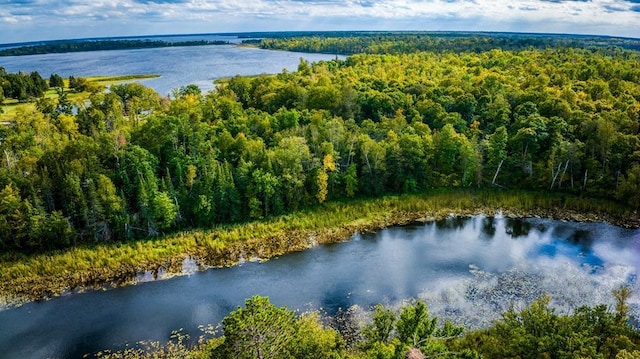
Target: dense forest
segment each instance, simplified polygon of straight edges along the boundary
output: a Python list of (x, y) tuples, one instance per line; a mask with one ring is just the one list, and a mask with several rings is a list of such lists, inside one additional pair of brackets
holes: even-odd
[(230, 43), (227, 41), (209, 41), (205, 40), (189, 41), (171, 42), (159, 40), (66, 40), (64, 41), (53, 41), (42, 44), (14, 47), (4, 49), (0, 49), (0, 56), (17, 56), (56, 53), (83, 52), (90, 51), (117, 50), (167, 47), (190, 46), (219, 45), (225, 45)]
[(604, 305), (578, 308), (570, 315), (556, 313), (550, 306), (550, 297), (542, 297), (523, 310), (509, 310), (489, 328), (465, 332), (463, 328), (448, 322), (442, 323), (430, 313), (425, 302), (416, 301), (398, 309), (377, 305), (366, 319), (353, 307), (326, 319), (317, 312), (297, 313), (286, 308), (273, 305), (267, 298), (258, 296), (246, 300), (245, 305), (232, 312), (225, 318), (219, 331), (212, 327), (203, 328), (206, 334), (193, 346), (186, 334), (179, 332), (172, 334), (173, 341), (166, 345), (155, 342), (117, 352), (106, 351), (98, 353), (98, 358), (239, 358), (394, 359), (457, 358), (461, 359), (498, 358), (595, 358), (630, 359), (640, 357), (640, 334), (629, 324), (625, 300), (630, 292), (625, 287), (613, 292), (618, 301), (614, 312)]
[[(640, 50), (640, 39), (594, 36), (540, 34), (494, 33), (438, 32), (331, 32), (321, 33), (294, 33), (270, 34), (258, 44), (261, 48), (294, 51), (339, 54), (397, 54), (420, 51), (455, 53), (462, 52), (481, 52), (499, 49), (506, 51), (516, 51), (532, 49), (562, 48), (585, 49), (606, 49), (613, 50), (617, 49)], [(255, 43), (255, 40), (247, 40), (246, 43)]]
[(124, 240), (157, 235), (178, 229), (199, 228), (266, 217), (337, 199), (419, 191), (439, 187), (474, 187), (557, 191), (587, 196), (616, 198), (636, 209), (640, 203), (640, 54), (628, 50), (552, 48), (540, 50), (465, 52), (458, 53), (414, 52), (391, 55), (362, 54), (339, 60), (311, 64), (301, 60), (298, 71), (252, 77), (234, 77), (219, 84), (217, 90), (203, 95), (194, 84), (177, 90), (173, 99), (161, 97), (151, 89), (135, 83), (113, 85), (109, 92), (94, 91), (89, 102), (77, 104), (75, 111), (60, 111), (59, 103), (18, 111), (14, 121), (0, 125), (0, 249), (25, 251), (68, 247), (78, 243)]

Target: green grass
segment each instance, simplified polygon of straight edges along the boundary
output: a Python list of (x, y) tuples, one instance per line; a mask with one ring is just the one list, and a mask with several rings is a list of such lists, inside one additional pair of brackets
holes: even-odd
[[(115, 84), (130, 81), (140, 80), (161, 77), (157, 74), (135, 74), (133, 75), (111, 76), (97, 76), (87, 77), (86, 80), (90, 83), (98, 85), (105, 88)], [(16, 118), (18, 108), (23, 107), (27, 110), (31, 110), (35, 109), (35, 101), (21, 102), (15, 99), (5, 99), (1, 107), (3, 111), (0, 115), (0, 121), (10, 121)], [(64, 91), (68, 91), (68, 99), (73, 103), (77, 103), (86, 101), (90, 94), (87, 92), (73, 92), (68, 89), (68, 81), (66, 78), (64, 81), (66, 87)], [(56, 90), (51, 88), (45, 93), (45, 97), (56, 99), (58, 96)]]
[(92, 82), (97, 83), (101, 85), (108, 86), (114, 84), (121, 83), (127, 81), (139, 80), (157, 78), (161, 76), (158, 74), (132, 74), (134, 75), (110, 76), (95, 76), (86, 78), (88, 82)]
[(137, 272), (156, 269), (161, 266), (173, 273), (180, 271), (182, 261), (186, 255), (193, 256), (201, 266), (227, 266), (235, 264), (242, 258), (247, 259), (253, 258), (266, 259), (289, 252), (303, 250), (315, 245), (346, 240), (355, 232), (373, 231), (392, 225), (443, 218), (453, 213), (460, 215), (488, 214), (492, 215), (501, 210), (507, 216), (520, 217), (535, 216), (586, 221), (608, 221), (616, 223), (637, 225), (637, 215), (615, 202), (581, 198), (568, 195), (530, 192), (457, 189), (442, 189), (413, 195), (389, 196), (373, 199), (359, 199), (327, 203), (289, 214), (247, 223), (221, 226), (207, 230), (193, 230), (176, 233), (163, 237), (124, 243), (113, 243), (78, 247), (63, 251), (32, 255), (9, 253), (0, 255), (0, 291), (13, 299), (35, 299), (57, 294), (78, 287), (102, 286), (110, 283), (118, 285), (130, 283)]

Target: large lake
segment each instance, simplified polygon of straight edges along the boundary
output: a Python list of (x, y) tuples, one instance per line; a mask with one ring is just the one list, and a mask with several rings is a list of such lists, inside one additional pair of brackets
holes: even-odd
[(470, 218), (451, 218), (440, 221), (385, 229), (373, 234), (355, 235), (350, 241), (283, 256), (264, 263), (247, 263), (232, 268), (214, 269), (165, 280), (146, 282), (124, 288), (69, 295), (44, 302), (29, 303), (21, 307), (0, 312), (0, 357), (5, 358), (77, 357), (108, 348), (120, 348), (126, 343), (133, 344), (140, 340), (168, 340), (172, 330), (183, 328), (186, 332), (198, 335), (197, 325), (215, 324), (254, 294), (268, 295), (275, 304), (304, 310), (310, 308), (321, 309), (329, 313), (354, 305), (365, 309), (379, 302), (395, 305), (411, 297), (425, 300), (433, 314), (472, 327), (486, 326), (511, 304), (520, 309), (544, 293), (550, 294), (559, 312), (566, 312), (581, 305), (613, 304), (611, 291), (623, 284), (636, 289), (630, 301), (633, 316), (638, 317), (640, 305), (638, 275), (640, 271), (640, 230), (629, 230), (601, 223), (577, 223), (538, 219), (515, 219), (479, 216)]
[[(177, 47), (131, 50), (102, 51), (5, 57), (0, 57), (0, 66), (10, 73), (38, 71), (43, 78), (48, 78), (54, 72), (65, 78), (69, 76), (82, 77), (102, 75), (161, 74), (160, 78), (144, 80), (139, 82), (154, 89), (161, 95), (170, 95), (173, 89), (190, 84), (196, 84), (205, 92), (214, 88), (213, 80), (238, 75), (253, 75), (279, 73), (284, 69), (296, 71), (301, 57), (311, 62), (335, 59), (336, 55), (299, 53), (283, 51), (274, 51), (231, 45), (209, 45), (211, 46)], [(199, 40), (189, 37), (181, 40)], [(345, 56), (338, 56), (341, 60)]]

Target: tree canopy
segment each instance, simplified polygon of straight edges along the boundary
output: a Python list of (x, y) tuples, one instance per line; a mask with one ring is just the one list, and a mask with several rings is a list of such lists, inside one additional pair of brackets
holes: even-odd
[[(60, 96), (56, 104), (42, 101), (36, 110), (19, 110), (14, 121), (0, 126), (0, 188), (16, 199), (0, 208), (0, 225), (8, 234), (1, 239), (0, 249), (11, 250), (58, 248), (77, 243), (135, 239), (178, 230), (260, 218), (343, 198), (419, 191), (442, 187), (492, 187), (564, 192), (587, 196), (615, 198), (633, 208), (638, 208), (640, 153), (640, 61), (638, 52), (564, 48), (500, 50), (458, 53), (410, 52), (391, 55), (359, 54), (340, 60), (311, 63), (301, 61), (298, 71), (252, 77), (234, 77), (218, 85), (217, 90), (203, 95), (195, 85), (180, 88), (173, 99), (165, 98), (139, 84), (114, 85), (107, 93), (96, 92), (74, 114)], [(55, 223), (59, 235), (47, 240), (33, 232), (32, 218), (44, 218), (43, 223)], [(38, 76), (17, 75), (38, 83)]]

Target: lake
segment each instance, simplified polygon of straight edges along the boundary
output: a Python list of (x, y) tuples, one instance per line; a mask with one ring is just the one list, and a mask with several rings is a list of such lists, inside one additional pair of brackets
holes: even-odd
[[(539, 219), (517, 219), (477, 216), (469, 218), (452, 217), (445, 220), (388, 228), (372, 234), (356, 234), (350, 241), (291, 254), (262, 263), (246, 263), (231, 268), (213, 269), (159, 281), (142, 282), (135, 286), (63, 296), (49, 301), (28, 303), (20, 307), (0, 312), (0, 352), (3, 358), (77, 357), (109, 348), (122, 348), (125, 343), (132, 345), (141, 340), (168, 340), (172, 330), (181, 328), (197, 337), (199, 325), (215, 324), (247, 298), (257, 294), (269, 296), (274, 304), (299, 309), (321, 309), (329, 313), (355, 305), (365, 309), (380, 302), (395, 306), (410, 298), (419, 298), (426, 301), (432, 314), (472, 328), (485, 327), (511, 305), (522, 308), (544, 293), (550, 294), (558, 311), (566, 312), (582, 305), (613, 304), (611, 290), (627, 284), (636, 290), (629, 303), (636, 319), (640, 311), (638, 275), (640, 271), (640, 230), (625, 229), (602, 223), (578, 223)], [(141, 274), (139, 279), (146, 280), (151, 276)], [(185, 260), (185, 270), (193, 265)]]
[[(205, 92), (214, 88), (213, 81), (216, 79), (230, 77), (237, 75), (254, 75), (279, 73), (284, 69), (296, 71), (301, 57), (311, 62), (336, 59), (336, 55), (298, 53), (294, 52), (265, 50), (248, 47), (240, 47), (233, 45), (211, 45), (207, 46), (172, 47), (147, 49), (83, 52), (58, 54), (0, 57), (0, 66), (10, 73), (38, 71), (42, 77), (48, 79), (53, 72), (65, 78), (69, 76), (84, 77), (101, 75), (160, 74), (160, 78), (143, 80), (138, 82), (155, 89), (160, 95), (170, 95), (173, 89), (190, 84), (196, 84)], [(199, 40), (191, 38), (177, 40)], [(344, 59), (344, 55), (337, 58)]]

